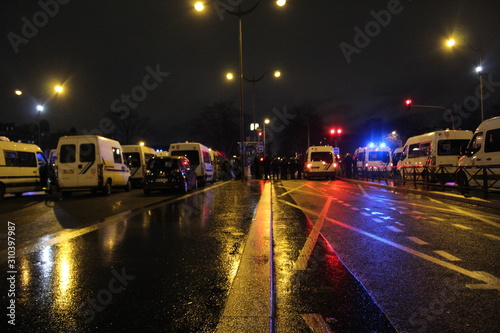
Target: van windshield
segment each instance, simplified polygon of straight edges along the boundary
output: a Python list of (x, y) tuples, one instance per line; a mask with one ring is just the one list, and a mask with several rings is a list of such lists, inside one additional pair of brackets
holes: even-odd
[(375, 151), (369, 153), (369, 161), (381, 161), (384, 163), (389, 163), (390, 161), (389, 151)]
[(170, 152), (171, 156), (182, 156), (186, 157), (190, 161), (191, 165), (199, 165), (200, 163), (199, 154), (197, 150), (179, 150), (175, 151), (172, 151)]
[(469, 142), (469, 140), (439, 140), (438, 143), (438, 155), (441, 156), (460, 155), (460, 151), (461, 147), (466, 147)]
[(131, 167), (140, 167), (141, 165), (140, 158), (140, 154), (138, 153), (126, 153), (126, 155), (125, 156), (128, 162), (128, 165)]
[(312, 152), (311, 155), (311, 161), (317, 161), (315, 162), (322, 161), (323, 161), (327, 163), (332, 163), (333, 161), (333, 156), (332, 152)]

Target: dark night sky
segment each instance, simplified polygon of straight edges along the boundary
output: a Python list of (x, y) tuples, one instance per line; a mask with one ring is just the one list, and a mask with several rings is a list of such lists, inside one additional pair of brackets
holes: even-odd
[[(233, 100), (238, 107), (238, 83), (226, 81), (223, 75), (228, 71), (238, 72), (237, 19), (225, 13), (222, 20), (210, 3), (204, 13), (194, 12), (191, 0), (136, 1), (52, 0), (32, 1), (10, 0), (2, 6), (1, 19), (2, 37), (0, 67), (0, 122), (14, 122), (18, 125), (34, 121), (36, 114), (29, 102), (28, 91), (37, 96), (44, 96), (51, 82), (65, 82), (65, 94), (50, 101), (44, 114), (53, 130), (74, 127), (80, 132), (96, 129), (114, 101), (143, 83), (149, 67), (168, 74), (137, 106), (138, 113), (151, 117), (152, 135), (144, 139), (150, 144), (160, 144), (189, 139), (180, 129), (205, 106), (220, 100)], [(401, 0), (386, 26), (372, 32), (373, 37), (347, 62), (340, 46), (342, 42), (355, 46), (355, 26), (362, 30), (374, 20), (372, 11), (379, 12), (399, 1), (289, 0), (286, 7), (280, 9), (270, 0), (263, 0), (258, 8), (243, 19), (244, 76), (259, 76), (267, 70), (277, 68), (283, 72), (282, 78), (276, 80), (270, 75), (256, 85), (257, 119), (270, 115), (273, 108), (281, 109), (308, 104), (315, 105), (328, 123), (340, 124), (348, 133), (370, 118), (380, 118), (385, 122), (408, 116), (401, 102), (409, 95), (415, 104), (436, 105), (448, 107), (471, 100), (479, 81), (473, 70), (478, 61), (478, 53), (461, 44), (452, 51), (442, 46), (446, 37), (454, 34), (475, 48), (481, 45), (484, 67), (489, 76), (491, 92), (485, 100), (485, 118), (500, 115), (500, 2), (484, 0)], [(58, 12), (41, 24), (36, 35), (26, 39), (27, 43), (19, 44), (17, 53), (8, 38), (10, 32), (23, 37), (23, 16), (30, 22), (42, 10), (40, 3), (59, 3)], [(442, 126), (443, 111), (438, 110), (414, 110), (418, 116)], [(456, 114), (465, 129), (474, 129), (478, 122)], [(251, 84), (245, 84), (245, 110), (251, 111)], [(13, 90), (19, 87), (27, 91), (22, 100), (13, 96)], [(256, 0), (243, 0), (242, 6), (249, 9)], [(224, 4), (232, 1), (218, 0)]]

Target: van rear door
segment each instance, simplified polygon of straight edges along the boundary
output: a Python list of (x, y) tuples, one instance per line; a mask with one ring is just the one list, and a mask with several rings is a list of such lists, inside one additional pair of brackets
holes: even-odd
[(85, 140), (78, 139), (65, 142), (60, 145), (58, 161), (58, 167), (59, 183), (62, 188), (67, 188), (87, 186), (97, 186), (97, 179), (96, 150), (95, 144)]

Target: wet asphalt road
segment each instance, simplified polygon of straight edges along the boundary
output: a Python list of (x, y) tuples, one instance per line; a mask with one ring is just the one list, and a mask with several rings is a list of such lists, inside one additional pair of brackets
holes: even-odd
[[(15, 299), (15, 328), (6, 319), (1, 323), (11, 331), (30, 332), (120, 332), (132, 330), (160, 332), (268, 331), (274, 324), (278, 332), (387, 332), (394, 332), (387, 316), (400, 332), (440, 332), (451, 323), (456, 323), (453, 332), (490, 332), (498, 315), (498, 289), (469, 289), (466, 284), (483, 283), (448, 267), (433, 263), (367, 235), (385, 230), (379, 237), (389, 241), (396, 231), (377, 221), (391, 220), (371, 213), (375, 211), (409, 226), (421, 199), (365, 188), (343, 182), (310, 182), (294, 180), (273, 183), (259, 181), (218, 183), (201, 191), (184, 196), (166, 194), (144, 197), (141, 192), (116, 193), (109, 197), (98, 197), (82, 194), (68, 200), (47, 202), (29, 198), (9, 199), (1, 203), (0, 218), (15, 223), (17, 243), (14, 275), (15, 297), (9, 297), (10, 281), (3, 278), (1, 286), (4, 309)], [(498, 277), (498, 240), (486, 237), (480, 242), (466, 235), (456, 241), (465, 244), (478, 267), (465, 267), (472, 272), (483, 270)], [(482, 219), (490, 221), (482, 234), (497, 235), (498, 216), (494, 213), (482, 213)], [(479, 310), (456, 322), (467, 303), (472, 301)], [(6, 243), (2, 237), (1, 269), (8, 273)], [(411, 203), (405, 212), (389, 208), (397, 200)], [(434, 217), (446, 219), (450, 212), (436, 213), (429, 207), (421, 207), (421, 215), (429, 211)], [(270, 253), (269, 218), (273, 221), (274, 251)], [(440, 232), (416, 225), (414, 230), (434, 234)], [(341, 224), (348, 223), (360, 230), (371, 225), (363, 234)], [(443, 239), (458, 237), (447, 229)]]

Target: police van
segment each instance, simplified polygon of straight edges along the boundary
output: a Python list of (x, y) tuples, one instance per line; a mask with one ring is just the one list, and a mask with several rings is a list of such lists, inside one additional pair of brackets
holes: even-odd
[(304, 176), (306, 179), (310, 179), (314, 177), (322, 177), (326, 178), (335, 179), (337, 166), (334, 150), (333, 146), (310, 146), (306, 151), (305, 155)]
[(94, 192), (101, 191), (106, 195), (110, 195), (113, 188), (119, 187), (129, 192), (131, 186), (130, 172), (126, 161), (123, 156), (122, 147), (118, 141), (96, 135), (79, 135), (75, 136), (64, 136), (59, 139), (56, 152), (57, 157), (55, 167), (58, 188), (64, 196), (70, 196), (73, 191), (90, 191)]
[(390, 147), (388, 147), (382, 144), (380, 145), (371, 144), (366, 147), (361, 147), (356, 149), (353, 155), (354, 164), (357, 170), (376, 171), (389, 171), (392, 166), (392, 156)]
[[(485, 171), (489, 187), (500, 188), (500, 116), (485, 120), (481, 123), (476, 130), (472, 138), (465, 149), (465, 154), (459, 158), (458, 164), (461, 169), (458, 175), (458, 181), (460, 185), (476, 185), (484, 186), (483, 179), (485, 175), (482, 171)], [(469, 177), (465, 174), (469, 174)], [(479, 169), (486, 168), (483, 170)]]
[(407, 140), (403, 148), (403, 152), (400, 160), (397, 164), (398, 169), (405, 168), (421, 168), (426, 167), (431, 171), (439, 173), (451, 174), (455, 172), (457, 167), (461, 149), (466, 146), (472, 137), (472, 132), (464, 130), (441, 130), (411, 137)]
[(143, 145), (122, 145), (124, 156), (129, 166), (131, 177), (131, 182), (132, 186), (137, 186), (141, 185), (146, 171), (146, 167), (147, 161), (155, 155), (155, 151), (153, 148), (147, 147)]
[(5, 137), (0, 137), (0, 200), (5, 194), (10, 193), (19, 196), (26, 192), (45, 190), (47, 185), (47, 162), (42, 151), (38, 146), (33, 144), (13, 142)]
[(209, 148), (205, 146), (200, 143), (192, 142), (186, 142), (182, 143), (174, 143), (170, 145), (169, 152), (170, 156), (182, 156), (187, 157), (193, 167), (197, 175), (198, 182), (198, 186), (202, 187), (208, 182), (214, 182), (214, 170), (211, 157)]

